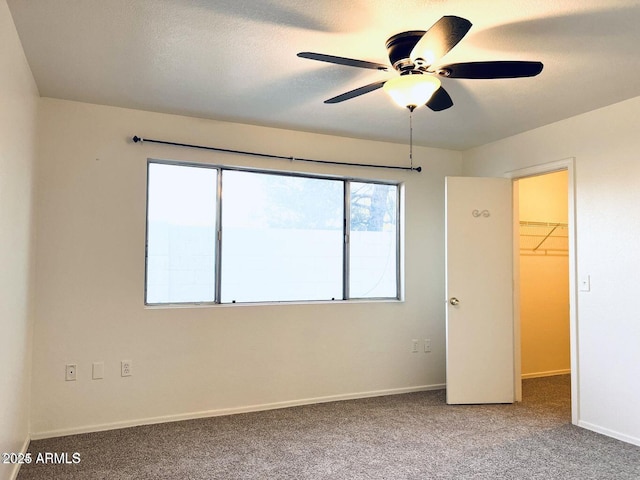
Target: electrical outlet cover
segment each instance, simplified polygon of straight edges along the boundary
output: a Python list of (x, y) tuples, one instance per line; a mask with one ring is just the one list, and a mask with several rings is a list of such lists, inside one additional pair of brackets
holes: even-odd
[(132, 374), (132, 364), (131, 360), (123, 360), (121, 363), (121, 375), (122, 377), (131, 376)]
[(104, 377), (104, 362), (94, 362), (92, 366), (92, 379), (96, 380), (99, 379), (103, 379)]
[(77, 372), (77, 365), (75, 364), (67, 364), (65, 368), (65, 380), (68, 381), (74, 381), (76, 380)]

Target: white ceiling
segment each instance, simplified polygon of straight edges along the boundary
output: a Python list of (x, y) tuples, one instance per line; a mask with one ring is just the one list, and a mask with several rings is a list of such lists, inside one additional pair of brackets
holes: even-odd
[(426, 30), (443, 15), (458, 15), (474, 23), (468, 35), (441, 61), (445, 63), (487, 60), (535, 60), (544, 62), (544, 72), (533, 78), (490, 80), (442, 79), (455, 104), (452, 108), (438, 113), (422, 107), (413, 114), (415, 144), (456, 149), (466, 149), (640, 95), (640, 0), (317, 0), (310, 2), (287, 0), (7, 0), (41, 96), (253, 124), (406, 143), (409, 127), (407, 110), (396, 107), (381, 89), (336, 105), (325, 105), (323, 100), (360, 86), (394, 76), (390, 73), (329, 64), (298, 58), (296, 52), (311, 51), (388, 64), (385, 42), (391, 35), (407, 30)]

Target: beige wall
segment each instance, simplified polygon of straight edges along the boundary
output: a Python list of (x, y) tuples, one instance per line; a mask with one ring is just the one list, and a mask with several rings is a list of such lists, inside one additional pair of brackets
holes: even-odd
[[(536, 255), (520, 254), (520, 306), (522, 374), (526, 377), (540, 376), (570, 370), (569, 310), (569, 268), (568, 255)], [(568, 223), (568, 175), (567, 170), (550, 174), (526, 178), (518, 180), (519, 206), (519, 217), (521, 221), (560, 223)]]
[(640, 353), (638, 342), (640, 331), (638, 309), (633, 300), (640, 297), (640, 251), (637, 240), (640, 236), (640, 218), (634, 211), (640, 203), (640, 138), (636, 129), (640, 118), (640, 97), (578, 116), (464, 152), (464, 171), (467, 175), (500, 176), (515, 170), (573, 157), (575, 161), (576, 251), (576, 279), (590, 278), (590, 291), (576, 291), (577, 334), (575, 346), (577, 364), (572, 366), (572, 373), (577, 376), (578, 395), (577, 416), (579, 425), (640, 445), (640, 384), (634, 380), (639, 377)]
[[(0, 363), (2, 370), (0, 377), (0, 452), (20, 452), (28, 438), (31, 373), (32, 289), (34, 262), (32, 252), (32, 245), (34, 237), (32, 191), (38, 94), (32, 75), (26, 61), (5, 0), (0, 0)], [(0, 464), (0, 479), (11, 478), (13, 466)]]
[[(37, 324), (35, 329), (33, 431), (38, 436), (210, 414), (387, 391), (394, 392), (441, 385), (445, 382), (444, 321), (444, 217), (444, 176), (461, 173), (461, 153), (425, 148), (414, 148), (414, 163), (423, 167), (423, 173), (315, 165), (268, 160), (150, 144), (132, 144), (132, 135), (260, 152), (328, 160), (399, 164), (408, 164), (408, 146), (303, 133), (47, 99), (41, 99), (37, 210), (38, 235)], [(146, 162), (148, 157), (285, 170), (293, 170), (399, 181), (405, 185), (405, 302), (369, 302), (177, 308), (145, 308), (143, 303), (145, 234)], [(411, 353), (413, 339), (432, 338), (432, 353)], [(78, 381), (64, 382), (64, 364), (78, 363)], [(105, 379), (91, 380), (91, 363), (105, 362)], [(133, 377), (121, 378), (119, 372), (121, 359), (133, 360)]]
[(543, 175), (523, 178), (518, 180), (519, 206), (519, 214), (520, 220), (538, 222), (549, 222), (568, 223), (568, 172), (564, 170)]

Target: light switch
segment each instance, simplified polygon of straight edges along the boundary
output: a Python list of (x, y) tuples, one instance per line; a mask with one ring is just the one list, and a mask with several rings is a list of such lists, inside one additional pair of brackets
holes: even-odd
[(590, 275), (584, 275), (580, 277), (579, 282), (579, 290), (585, 292), (589, 292), (590, 290)]

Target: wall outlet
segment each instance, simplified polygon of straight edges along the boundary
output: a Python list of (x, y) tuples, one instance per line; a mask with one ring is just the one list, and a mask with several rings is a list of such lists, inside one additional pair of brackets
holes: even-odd
[(76, 380), (77, 370), (77, 365), (75, 364), (67, 364), (65, 370), (65, 380), (68, 381), (74, 381)]
[(418, 344), (419, 346), (419, 341), (416, 339), (412, 339), (412, 353), (417, 353), (419, 349)]
[(131, 376), (132, 374), (132, 361), (130, 360), (122, 360), (121, 363), (121, 376), (124, 377)]
[(431, 351), (431, 339), (425, 339), (424, 342), (424, 352), (426, 353), (430, 353)]

